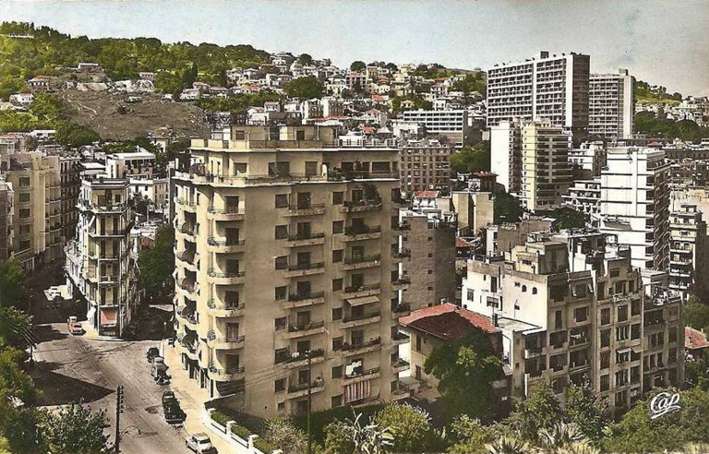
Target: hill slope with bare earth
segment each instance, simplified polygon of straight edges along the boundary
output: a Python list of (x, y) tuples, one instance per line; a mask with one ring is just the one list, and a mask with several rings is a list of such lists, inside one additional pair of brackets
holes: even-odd
[(162, 100), (159, 95), (143, 95), (141, 102), (127, 103), (127, 95), (102, 92), (67, 90), (60, 95), (66, 106), (66, 115), (72, 120), (95, 131), (105, 140), (128, 140), (165, 128), (173, 132), (176, 137), (186, 137), (205, 136), (210, 132), (203, 110), (191, 104), (167, 101)]

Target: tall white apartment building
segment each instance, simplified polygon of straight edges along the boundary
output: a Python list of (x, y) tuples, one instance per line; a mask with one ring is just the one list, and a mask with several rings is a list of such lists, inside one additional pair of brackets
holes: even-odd
[(600, 231), (617, 236), (619, 244), (626, 244), (630, 246), (633, 266), (644, 269), (667, 270), (669, 259), (669, 167), (664, 158), (664, 152), (649, 148), (631, 147), (617, 147), (608, 149), (606, 168), (601, 171), (601, 216)]
[(568, 193), (562, 196), (563, 201), (563, 205), (585, 214), (590, 217), (590, 224), (595, 227), (598, 226), (600, 211), (600, 198), (601, 188), (600, 177), (588, 180), (574, 180), (573, 185), (568, 189)]
[(100, 178), (92, 181), (84, 180), (81, 187), (78, 206), (80, 212), (76, 239), (68, 244), (65, 250), (66, 256), (65, 268), (68, 278), (85, 300), (87, 305), (87, 324), (100, 335), (121, 336), (124, 330), (131, 320), (138, 301), (136, 280), (137, 276), (136, 260), (132, 253), (130, 231), (132, 226), (131, 211), (128, 207), (129, 188), (127, 180)]
[(497, 175), (497, 182), (503, 185), (508, 192), (516, 194), (520, 192), (521, 188), (522, 169), (521, 162), (521, 131), (519, 122), (515, 121), (503, 121), (490, 127), (491, 171)]
[(610, 140), (631, 138), (633, 134), (635, 106), (634, 93), (635, 78), (629, 74), (628, 69), (622, 69), (616, 74), (591, 74), (589, 80), (589, 125), (588, 129), (589, 135)]
[(571, 183), (571, 173), (568, 160), (568, 154), (571, 147), (571, 136), (560, 127), (549, 126), (549, 123), (532, 122), (523, 125), (521, 131), (521, 174), (522, 178), (520, 195), (520, 199), (524, 207), (531, 211), (549, 211), (560, 207), (562, 202), (562, 195), (566, 194)]
[(468, 122), (468, 110), (407, 110), (402, 113), (402, 119), (406, 122), (411, 122), (425, 126), (427, 134), (432, 134), (445, 136), (458, 147), (462, 146), (467, 140), (470, 130)]
[(702, 218), (702, 213), (695, 205), (673, 200), (670, 216), (670, 254), (669, 285), (670, 289), (677, 291), (682, 297), (685, 302), (691, 293), (701, 297), (705, 297), (707, 286), (706, 279), (709, 275), (707, 267), (707, 230), (706, 223)]
[(552, 125), (570, 129), (576, 133), (585, 130), (588, 126), (588, 101), (590, 56), (574, 53), (549, 56), (549, 52), (543, 51), (538, 58), (533, 58), (517, 63), (504, 63), (496, 65), (488, 70), (487, 91), (487, 127), (496, 126), (501, 122), (515, 119), (526, 120), (549, 120)]

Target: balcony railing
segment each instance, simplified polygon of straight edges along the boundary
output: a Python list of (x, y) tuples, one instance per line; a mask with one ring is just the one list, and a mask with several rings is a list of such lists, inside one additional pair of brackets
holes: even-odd
[(351, 264), (355, 264), (371, 262), (377, 262), (381, 260), (381, 255), (377, 254), (374, 255), (355, 257), (346, 258), (344, 262), (349, 265)]
[(289, 295), (287, 301), (292, 302), (297, 302), (312, 299), (320, 298), (324, 297), (324, 291), (319, 292), (299, 293)]
[(370, 226), (362, 225), (364, 226), (350, 227), (345, 228), (345, 234), (349, 236), (377, 233), (381, 232), (381, 226)]
[(356, 369), (350, 374), (345, 374), (345, 378), (349, 379), (366, 376), (378, 374), (380, 372), (380, 368), (378, 367), (374, 367), (376, 368), (366, 369)]
[(369, 313), (365, 313), (357, 315), (352, 315), (345, 317), (343, 317), (342, 322), (345, 323), (363, 320), (376, 317), (381, 316), (381, 311), (373, 311)]
[(382, 206), (382, 200), (361, 200), (359, 201), (345, 201), (343, 205), (343, 211), (348, 212), (356, 212), (374, 210), (380, 209)]
[(301, 361), (305, 361), (309, 358), (311, 359), (324, 357), (325, 353), (323, 349), (318, 349), (308, 352), (296, 352), (292, 354), (287, 350), (279, 351), (275, 356), (275, 361), (277, 365), (282, 363), (286, 364)]
[(308, 240), (313, 239), (324, 238), (325, 234), (323, 233), (309, 233), (305, 234), (303, 233), (299, 233), (301, 234), (290, 235), (288, 238), (289, 241), (295, 241)]
[(366, 342), (359, 342), (350, 344), (344, 342), (338, 350), (345, 351), (350, 351), (375, 346), (381, 344), (381, 338), (377, 337)]
[(313, 329), (316, 329), (324, 327), (324, 321), (311, 321), (311, 322), (299, 324), (290, 324), (288, 328), (288, 332), (296, 332), (305, 331)]
[(288, 267), (288, 271), (300, 271), (316, 269), (323, 268), (325, 263), (321, 262), (316, 262), (314, 263), (304, 263), (291, 265)]

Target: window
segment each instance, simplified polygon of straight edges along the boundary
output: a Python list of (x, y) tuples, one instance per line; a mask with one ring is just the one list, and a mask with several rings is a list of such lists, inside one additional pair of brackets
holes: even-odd
[(332, 195), (332, 201), (333, 205), (339, 205), (343, 204), (344, 200), (344, 192), (339, 191), (337, 192), (333, 192)]
[(26, 218), (30, 217), (30, 209), (28, 208), (21, 208), (19, 212), (19, 217), (22, 218)]
[(601, 352), (600, 357), (600, 365), (601, 369), (605, 369), (610, 367), (610, 352), (608, 351), (604, 351), (606, 352)]
[(343, 345), (343, 338), (344, 337), (340, 336), (332, 339), (332, 349), (335, 351), (337, 351), (341, 349)]
[(278, 300), (285, 300), (287, 297), (288, 289), (289, 288), (285, 286), (275, 287), (275, 299)]
[(332, 253), (332, 259), (333, 263), (341, 262), (343, 259), (343, 250), (341, 249), (339, 250), (333, 250)]
[(538, 293), (538, 289), (535, 287), (533, 287), (532, 290), (532, 294), (535, 295)]
[(342, 376), (343, 368), (341, 364), (340, 366), (338, 366), (332, 367), (331, 374), (333, 379), (341, 378)]
[(243, 130), (236, 130), (233, 132), (234, 136), (234, 140), (245, 140), (245, 131)]
[(275, 392), (280, 392), (285, 391), (286, 387), (286, 381), (283, 377), (282, 379), (279, 379), (275, 380), (274, 387)]
[(627, 340), (629, 336), (629, 326), (625, 326), (617, 327), (616, 330), (616, 340), (619, 341)]
[(342, 278), (332, 279), (332, 290), (334, 291), (338, 291), (342, 290), (343, 286), (343, 280)]
[(602, 392), (610, 390), (609, 389), (609, 375), (602, 375), (600, 378), (600, 389)]
[(475, 301), (474, 300), (474, 290), (470, 289), (468, 289), (467, 292), (467, 300), (471, 302)]
[(588, 307), (581, 307), (575, 309), (574, 312), (575, 321), (578, 323), (586, 321), (588, 316)]
[(333, 308), (332, 311), (332, 319), (335, 320), (340, 320), (342, 317), (342, 308)]
[(421, 352), (422, 348), (421, 336), (417, 334), (416, 336), (415, 334), (416, 340), (415, 352)]
[(286, 256), (279, 256), (281, 257), (276, 257), (275, 262), (275, 269), (278, 270), (283, 270), (287, 268), (288, 264), (288, 257)]
[(555, 310), (555, 329), (561, 329), (563, 325), (562, 318), (562, 312), (561, 310), (557, 310), (556, 312)]
[(287, 318), (285, 317), (275, 318), (275, 323), (274, 323), (276, 331), (277, 330), (281, 330), (286, 328), (287, 326)]
[(275, 208), (285, 208), (289, 206), (288, 203), (288, 195), (286, 194), (276, 194), (275, 197)]
[(601, 323), (602, 325), (606, 325), (610, 324), (610, 308), (605, 308), (601, 310)]
[(334, 234), (338, 234), (343, 233), (344, 229), (344, 221), (333, 221), (332, 226), (332, 233)]
[(621, 305), (623, 306), (618, 306), (617, 310), (618, 314), (618, 319), (617, 317), (618, 322), (623, 322), (628, 320), (628, 306), (626, 305)]
[(527, 287), (526, 285), (522, 285), (521, 290), (523, 292), (527, 292)]
[(600, 335), (601, 341), (601, 348), (608, 347), (610, 346), (610, 337), (611, 333), (610, 329), (606, 329), (608, 330), (602, 330)]
[(341, 395), (336, 395), (338, 396), (333, 396), (331, 399), (331, 406), (332, 408), (336, 408), (342, 406), (343, 402), (343, 396)]
[(317, 176), (318, 174), (318, 162), (316, 161), (306, 161), (305, 164), (305, 176), (308, 177)]
[(30, 186), (30, 178), (28, 177), (20, 177), (19, 180), (19, 186), (22, 187), (26, 187)]
[(631, 326), (631, 339), (639, 339), (640, 337), (640, 325), (639, 323)]
[(21, 192), (23, 193), (19, 193), (19, 202), (29, 202), (30, 200), (30, 193), (28, 192)]
[(286, 225), (276, 225), (275, 228), (275, 238), (276, 240), (289, 238), (288, 237), (288, 226)]

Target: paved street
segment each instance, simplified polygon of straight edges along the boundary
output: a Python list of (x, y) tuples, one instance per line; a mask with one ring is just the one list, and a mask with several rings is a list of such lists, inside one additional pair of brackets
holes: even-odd
[(115, 390), (118, 383), (125, 386), (126, 408), (121, 418), (121, 427), (123, 434), (121, 442), (121, 452), (138, 454), (159, 453), (188, 453), (184, 443), (184, 429), (171, 427), (163, 419), (161, 401), (162, 391), (169, 388), (158, 386), (153, 382), (145, 356), (147, 347), (159, 345), (159, 341), (115, 341), (93, 340), (84, 337), (67, 335), (65, 323), (55, 323), (36, 326), (35, 331), (41, 340), (35, 356), (37, 363), (34, 376), (39, 388), (44, 392), (45, 405), (58, 405), (83, 400), (93, 409), (105, 409), (111, 426), (109, 439), (113, 440), (115, 431)]

